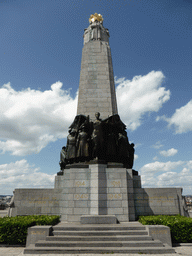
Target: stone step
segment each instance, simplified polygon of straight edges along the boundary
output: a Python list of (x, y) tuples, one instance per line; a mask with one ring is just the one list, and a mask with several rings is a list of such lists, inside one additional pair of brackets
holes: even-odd
[(85, 253), (92, 254), (115, 253), (125, 253), (130, 254), (128, 253), (139, 254), (160, 254), (175, 253), (174, 249), (168, 246), (164, 246), (166, 247), (139, 247), (141, 248), (133, 247), (123, 247), (119, 248), (115, 247), (107, 247), (109, 248), (103, 247), (96, 247), (98, 248), (92, 247), (82, 247), (74, 248), (66, 247), (68, 248), (56, 247), (29, 247), (24, 249), (24, 254), (73, 254), (81, 254)]
[(163, 247), (163, 245), (159, 240), (155, 240), (155, 241), (112, 241), (70, 241), (37, 241), (39, 242), (35, 243), (35, 247), (64, 247), (97, 247), (122, 247)]
[(48, 236), (46, 237), (46, 241), (136, 241), (134, 240), (141, 241), (147, 241), (145, 240), (151, 241), (152, 239), (153, 238), (147, 235), (137, 236), (128, 236), (126, 235), (122, 236), (118, 235), (116, 236), (80, 236)]
[(100, 231), (120, 230), (145, 230), (145, 227), (143, 226), (128, 226), (118, 225), (114, 226), (114, 225), (107, 226), (107, 225), (96, 226), (92, 225), (84, 225), (80, 226), (56, 226), (52, 229), (55, 231), (69, 231), (67, 230), (74, 231), (87, 231), (91, 230)]
[(157, 240), (153, 240), (151, 236), (149, 236), (144, 226), (139, 223), (128, 223), (112, 225), (89, 225), (85, 224), (81, 225), (75, 224), (75, 225), (67, 223), (61, 223), (54, 227), (53, 228), (53, 236), (47, 236), (45, 241), (39, 241), (33, 246), (29, 246), (24, 250), (24, 254), (92, 254), (114, 253), (139, 254), (158, 254), (175, 253), (174, 249), (167, 245), (164, 245), (161, 241)]
[(136, 235), (134, 236), (143, 235), (148, 235), (148, 232), (145, 230), (139, 230), (141, 231), (136, 230), (122, 231), (117, 231), (112, 230), (108, 231), (53, 231), (54, 236), (108, 236), (125, 235)]

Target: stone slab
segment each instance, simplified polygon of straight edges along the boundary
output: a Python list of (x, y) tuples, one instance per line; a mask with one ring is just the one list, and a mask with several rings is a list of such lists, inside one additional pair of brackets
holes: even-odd
[(40, 240), (45, 240), (47, 235), (48, 236), (51, 235), (52, 231), (52, 226), (36, 226), (28, 228), (27, 239), (26, 243), (26, 247), (32, 246), (35, 245), (36, 242)]
[(169, 227), (162, 225), (145, 225), (146, 229), (147, 229), (150, 236), (155, 240), (160, 240), (163, 244), (167, 244), (172, 247), (172, 243), (170, 229)]
[(85, 216), (81, 216), (80, 221), (81, 224), (115, 224), (117, 223), (117, 219), (115, 215), (83, 215)]

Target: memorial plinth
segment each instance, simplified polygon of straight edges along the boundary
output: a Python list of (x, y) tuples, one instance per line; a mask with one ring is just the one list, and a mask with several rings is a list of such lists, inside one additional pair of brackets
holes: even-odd
[(89, 26), (84, 33), (84, 43), (81, 66), (77, 115), (69, 128), (69, 134), (67, 138), (67, 145), (62, 149), (60, 163), (61, 170), (56, 175), (54, 189), (16, 189), (12, 212), (12, 216), (21, 215), (44, 214), (52, 215), (56, 214), (61, 215), (61, 221), (80, 223), (109, 223), (134, 221), (140, 215), (148, 215), (161, 214), (172, 215), (179, 214), (184, 215), (184, 211), (182, 203), (182, 188), (141, 188), (141, 180), (138, 172), (132, 169), (134, 156), (134, 144), (129, 144), (125, 125), (121, 120), (117, 112), (117, 107), (114, 82), (111, 53), (109, 45), (109, 34), (108, 29), (104, 28), (102, 16), (96, 14), (91, 16)]
[[(82, 215), (112, 215), (116, 216), (117, 220), (121, 222), (126, 222), (130, 220), (135, 220), (135, 216), (133, 192), (133, 179), (131, 179), (130, 174), (133, 170), (127, 170), (124, 168), (107, 168), (107, 165), (97, 164), (89, 165), (89, 168), (85, 169), (66, 169), (63, 176), (57, 176), (56, 178), (55, 189), (60, 190), (60, 199), (62, 202), (62, 207), (61, 212), (63, 221), (76, 222), (80, 222)], [(127, 187), (127, 183), (128, 179), (130, 184), (130, 188)]]

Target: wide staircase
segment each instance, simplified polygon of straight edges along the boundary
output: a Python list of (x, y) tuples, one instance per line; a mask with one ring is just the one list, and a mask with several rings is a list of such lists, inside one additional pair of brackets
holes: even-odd
[(128, 222), (130, 223), (116, 224), (104, 224), (91, 224), (93, 225), (78, 224), (60, 223), (53, 227), (53, 232), (52, 236), (47, 236), (45, 241), (40, 241), (36, 242), (35, 246), (30, 246), (24, 250), (24, 254), (70, 254), (88, 253), (92, 254), (101, 253), (121, 253), (158, 254), (175, 253), (174, 249), (158, 240), (153, 240), (148, 234), (144, 226), (138, 222)]

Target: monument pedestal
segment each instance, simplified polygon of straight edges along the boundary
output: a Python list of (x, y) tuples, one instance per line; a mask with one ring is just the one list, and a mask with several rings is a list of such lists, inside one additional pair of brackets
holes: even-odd
[(89, 165), (89, 168), (69, 169), (64, 169), (64, 176), (57, 176), (55, 180), (55, 190), (59, 192), (60, 196), (60, 212), (62, 221), (75, 222), (80, 222), (81, 216), (86, 215), (115, 215), (119, 222), (127, 222), (131, 220), (135, 220), (134, 200), (133, 191), (133, 173), (132, 169), (118, 168), (107, 168), (107, 165), (101, 164)]

